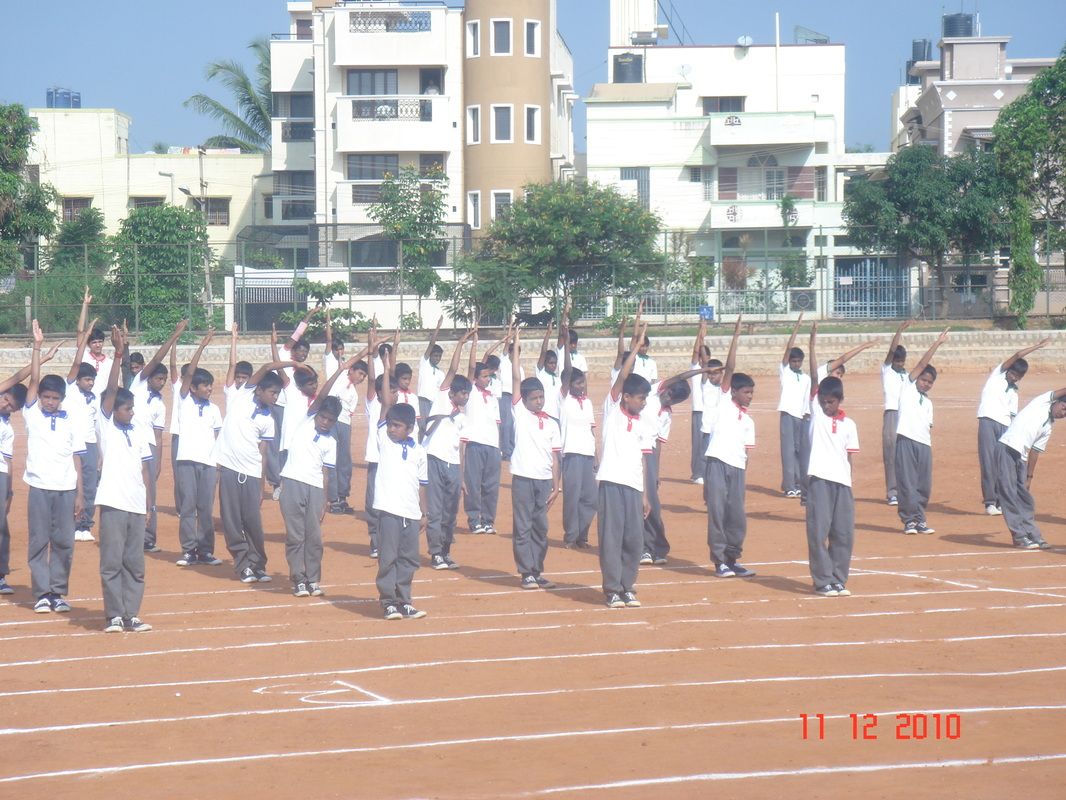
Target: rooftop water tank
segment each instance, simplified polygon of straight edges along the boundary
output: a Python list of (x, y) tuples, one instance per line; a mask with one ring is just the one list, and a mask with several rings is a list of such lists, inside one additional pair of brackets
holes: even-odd
[(628, 53), (614, 55), (614, 83), (643, 83), (643, 58), (640, 54)]
[(942, 21), (942, 32), (944, 38), (959, 38), (972, 37), (974, 34), (974, 15), (967, 13), (944, 14)]

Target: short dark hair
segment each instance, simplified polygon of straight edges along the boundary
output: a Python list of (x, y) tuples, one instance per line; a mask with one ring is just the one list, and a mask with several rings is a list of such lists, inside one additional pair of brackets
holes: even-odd
[(501, 363), (499, 357), (495, 355), (490, 355), (486, 360), (485, 364), (491, 369), (494, 370), (499, 369)]
[(202, 368), (197, 368), (193, 373), (190, 382), (191, 387), (197, 387), (206, 384), (213, 384), (214, 380), (212, 373)]
[(1013, 361), (1008, 370), (1016, 373), (1019, 377), (1023, 377), (1028, 372), (1029, 365), (1026, 359), (1022, 358), (1018, 358)]
[(278, 373), (274, 371), (268, 371), (259, 381), (256, 388), (263, 390), (266, 390), (274, 388), (281, 389), (283, 385), (283, 381)]
[(892, 356), (892, 360), (905, 360), (907, 356), (907, 352), (906, 348), (902, 345), (897, 345), (893, 351)]
[(27, 393), (27, 387), (20, 383), (14, 383), (6, 392), (10, 398), (10, 403), (14, 410), (20, 409), (24, 406)]
[(804, 359), (805, 355), (804, 351), (800, 348), (796, 347), (792, 347), (789, 351), (788, 356), (789, 360), (796, 359)]
[(706, 367), (711, 368), (716, 368), (724, 366), (723, 362), (719, 359), (715, 358), (711, 358), (706, 361)]
[(375, 390), (379, 398), (380, 398), (383, 391), (383, 386), (384, 374), (380, 374), (375, 377)]
[(919, 376), (929, 374), (935, 381), (938, 375), (936, 368), (930, 364), (925, 367)]
[(523, 400), (527, 399), (530, 394), (537, 390), (544, 391), (544, 386), (540, 379), (535, 377), (531, 377), (522, 380), (520, 384), (520, 393)]
[(579, 339), (579, 335), (577, 331), (571, 328), (568, 332), (568, 340), (571, 345), (576, 345)]
[(443, 354), (443, 349), (440, 345), (434, 344), (430, 350), (431, 355), (438, 354)]
[(330, 395), (324, 398), (319, 408), (319, 412), (323, 412), (332, 416), (335, 418), (339, 417), (341, 412), (341, 403), (339, 398), (335, 396)]
[(353, 364), (350, 368), (350, 370), (360, 370), (365, 373), (369, 373), (369, 368), (367, 362), (363, 360), (359, 360)]
[(41, 378), (38, 385), (38, 395), (44, 392), (53, 392), (58, 394), (61, 398), (65, 398), (67, 385), (65, 380), (61, 376), (53, 374), (48, 374)]
[(302, 367), (294, 370), (294, 380), (298, 389), (302, 389), (306, 386), (318, 382), (318, 376), (314, 369), (309, 367)]
[(413, 371), (409, 364), (401, 362), (396, 364), (392, 374), (398, 379), (413, 374)]
[(476, 362), (474, 369), (474, 376), (476, 380), (480, 376), (482, 372), (489, 371), (491, 370), (491, 367), (487, 364), (483, 362)]
[(252, 364), (250, 362), (241, 360), (237, 362), (234, 367), (234, 375), (239, 374), (251, 376), (255, 371)]
[(545, 362), (549, 359), (555, 359), (558, 363), (558, 353), (553, 349), (548, 349), (545, 354)]
[(681, 403), (690, 396), (691, 390), (688, 381), (679, 381), (670, 385), (666, 392), (662, 404), (666, 406), (670, 406)]
[(650, 346), (651, 341), (649, 336), (645, 335), (643, 339), (643, 345), (648, 346)]
[(335, 338), (331, 340), (331, 351), (340, 350), (345, 348), (345, 343), (343, 339)]
[(105, 334), (102, 328), (98, 327), (94, 327), (90, 333), (87, 342), (99, 341), (103, 341), (105, 338)]
[(844, 400), (843, 382), (838, 378), (834, 376), (828, 376), (822, 380), (819, 384), (817, 393), (819, 397), (832, 398), (839, 400)]
[(731, 379), (730, 387), (731, 391), (735, 391), (749, 387), (754, 387), (755, 383), (752, 377), (744, 373), (734, 373)]
[(290, 348), (290, 352), (295, 349), (300, 348), (305, 349), (309, 351), (311, 347), (309, 342), (306, 338), (302, 338), (293, 342)]
[(151, 378), (160, 375), (166, 376), (169, 374), (168, 369), (166, 366), (160, 363), (155, 366), (151, 373), (148, 377)]
[(410, 405), (406, 403), (397, 403), (390, 407), (386, 414), (386, 421), (391, 422), (400, 422), (411, 428), (415, 426), (417, 419), (415, 409)]
[(585, 377), (585, 373), (581, 370), (572, 366), (568, 374), (568, 385), (572, 385), (574, 381)]
[(622, 389), (623, 394), (636, 395), (647, 395), (651, 390), (650, 383), (642, 376), (638, 374), (632, 373), (625, 378)]
[(146, 364), (144, 356), (139, 352), (135, 352), (129, 355), (129, 362), (132, 364), (136, 363), (142, 365), (142, 366)]
[(460, 375), (455, 375), (452, 379), (449, 389), (449, 393), (456, 392), (470, 392), (472, 389), (472, 385), (470, 381), (466, 376)]
[(133, 405), (134, 401), (134, 395), (129, 390), (119, 387), (116, 389), (113, 408), (124, 406)]
[(77, 379), (79, 380), (83, 378), (90, 377), (96, 378), (98, 373), (96, 368), (89, 364), (83, 362), (78, 366)]
[(391, 344), (387, 343), (382, 343), (378, 348), (377, 352), (379, 357), (383, 358), (387, 352), (388, 353), (391, 354), (393, 349)]

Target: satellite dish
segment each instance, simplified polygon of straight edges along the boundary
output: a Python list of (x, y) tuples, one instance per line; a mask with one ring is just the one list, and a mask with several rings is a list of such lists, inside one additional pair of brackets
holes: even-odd
[(741, 47), (746, 48), (752, 45), (753, 41), (752, 37), (748, 35), (741, 35), (737, 40), (737, 44)]

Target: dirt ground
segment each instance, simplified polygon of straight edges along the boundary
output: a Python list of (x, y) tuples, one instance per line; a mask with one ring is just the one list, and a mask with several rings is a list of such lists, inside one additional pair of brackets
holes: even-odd
[[(321, 798), (683, 797), (1061, 798), (1066, 780), (1066, 621), (1066, 530), (1060, 491), (1066, 433), (1053, 438), (1034, 483), (1042, 529), (1053, 550), (1014, 551), (1001, 518), (984, 516), (978, 486), (975, 411), (982, 375), (943, 374), (935, 388), (934, 493), (929, 516), (935, 536), (903, 536), (896, 512), (884, 503), (880, 451), (880, 389), (876, 376), (848, 375), (846, 409), (858, 422), (863, 450), (856, 458), (857, 539), (848, 599), (812, 596), (801, 507), (778, 492), (777, 380), (760, 378), (753, 410), (759, 442), (750, 462), (747, 499), (749, 529), (744, 561), (759, 572), (755, 579), (716, 580), (708, 569), (705, 512), (689, 478), (688, 407), (678, 411), (663, 461), (662, 495), (672, 551), (668, 565), (640, 568), (641, 609), (609, 610), (602, 605), (596, 552), (562, 549), (561, 503), (552, 509), (547, 575), (560, 583), (556, 591), (521, 591), (513, 571), (507, 470), (495, 536), (459, 535), (453, 550), (459, 572), (418, 571), (414, 591), (427, 619), (389, 623), (380, 619), (364, 522), (354, 517), (327, 516), (323, 598), (294, 599), (286, 577), (283, 527), (276, 502), (263, 505), (273, 583), (244, 586), (229, 566), (177, 568), (177, 519), (172, 515), (169, 453), (161, 487), (160, 554), (149, 556), (143, 617), (156, 627), (151, 633), (104, 635), (96, 544), (77, 544), (68, 616), (32, 614), (25, 557), (26, 488), (21, 479), (24, 438), (18, 439), (11, 527), (14, 594), (0, 603), (0, 797), (103, 798), (225, 798), (264, 794)], [(1034, 369), (1023, 385), (1022, 402), (1057, 380)], [(357, 467), (352, 497), (361, 499), (366, 471)]]

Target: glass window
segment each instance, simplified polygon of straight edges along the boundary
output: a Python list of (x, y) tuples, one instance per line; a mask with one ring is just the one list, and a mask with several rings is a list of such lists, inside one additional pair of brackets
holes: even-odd
[(466, 27), (467, 34), (466, 45), (466, 53), (467, 57), (479, 57), (480, 53), (480, 21), (469, 21)]
[(130, 197), (130, 207), (137, 208), (159, 206), (164, 205), (165, 199), (162, 197)]
[(771, 168), (766, 170), (766, 189), (765, 200), (779, 200), (784, 196), (785, 188), (785, 170), (780, 168)]
[(532, 57), (539, 57), (541, 52), (540, 39), (540, 21), (527, 20), (525, 23), (525, 55)]
[(537, 144), (540, 143), (540, 108), (535, 106), (526, 106), (525, 111), (525, 143)]
[(300, 195), (313, 196), (315, 184), (313, 171), (279, 171), (274, 173), (273, 186), (273, 194), (281, 196), (291, 196)]
[(361, 180), (378, 181), (383, 180), (386, 174), (397, 175), (399, 171), (398, 154), (348, 154), (347, 159), (347, 180)]
[(63, 221), (72, 221), (76, 219), (87, 209), (91, 207), (91, 198), (68, 197), (63, 199)]
[(466, 122), (467, 126), (466, 135), (468, 144), (479, 144), (481, 139), (480, 106), (469, 106), (467, 110)]
[(620, 169), (620, 180), (625, 181), (635, 181), (637, 190), (637, 199), (641, 206), (646, 210), (650, 210), (650, 168), (646, 167), (629, 167)]
[(230, 198), (224, 198), (210, 197), (206, 199), (207, 210), (206, 208), (207, 225), (212, 226), (228, 226), (230, 223), (230, 216), (229, 212), (230, 202)]
[(495, 106), (492, 107), (493, 113), (493, 119), (492, 142), (497, 143), (508, 143), (513, 141), (512, 124), (513, 107), (509, 105)]
[(350, 269), (395, 269), (398, 265), (398, 243), (392, 240), (377, 239), (349, 242)]
[(480, 229), (481, 225), (481, 193), (478, 191), (468, 192), (467, 198), (468, 206), (467, 212), (468, 224), (474, 229)]
[(512, 55), (511, 29), (511, 19), (494, 19), (492, 22), (492, 55)]
[(513, 196), (511, 191), (493, 191), (492, 195), (493, 201), (493, 219), (497, 219), (510, 210)]
[(419, 169), (421, 177), (440, 177), (444, 175), (445, 171), (445, 156), (441, 153), (425, 153), (419, 155)]
[(263, 211), (264, 217), (268, 220), (272, 220), (273, 216), (273, 194), (267, 194), (263, 196)]
[(312, 40), (312, 20), (308, 18), (299, 18), (295, 20), (296, 36), (296, 40)]
[(815, 197), (816, 201), (823, 202), (827, 201), (828, 189), (828, 170), (826, 166), (815, 167)]
[(726, 97), (705, 97), (702, 99), (703, 105), (703, 114), (708, 115), (716, 113), (738, 113), (744, 111), (745, 97), (728, 96)]
[(313, 93), (293, 93), (289, 95), (289, 112), (288, 116), (297, 118), (310, 119), (314, 118)]
[(347, 73), (347, 95), (396, 95), (398, 91), (398, 83), (397, 70), (349, 69)]

